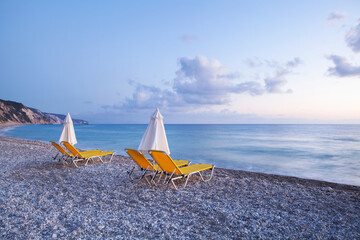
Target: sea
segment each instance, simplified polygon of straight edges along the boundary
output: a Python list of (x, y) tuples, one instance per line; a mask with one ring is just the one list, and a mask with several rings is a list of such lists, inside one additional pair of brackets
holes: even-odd
[[(360, 186), (360, 125), (301, 125), (271, 124), (267, 125), (257, 124), (228, 124), (224, 125), (218, 124), (166, 124), (165, 127), (172, 158), (189, 160), (193, 163), (208, 163), (213, 164), (217, 167), (307, 178)], [(124, 148), (131, 148), (137, 149), (148, 124), (91, 124), (89, 125), (74, 125), (77, 141), (76, 147), (86, 150), (91, 149), (116, 150), (117, 154), (126, 155)], [(62, 125), (24, 125), (0, 130), (0, 135), (33, 140), (47, 141), (58, 141), (62, 130)]]

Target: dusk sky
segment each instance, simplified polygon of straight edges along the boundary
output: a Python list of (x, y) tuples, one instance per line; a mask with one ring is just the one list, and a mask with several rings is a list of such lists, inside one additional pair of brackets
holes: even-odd
[(148, 123), (152, 113), (159, 107), (166, 123), (360, 123), (360, 0), (329, 1), (147, 1), (13, 1), (1, 0), (0, 8), (0, 99), (16, 101), (45, 112), (60, 113), (87, 120), (91, 123)]

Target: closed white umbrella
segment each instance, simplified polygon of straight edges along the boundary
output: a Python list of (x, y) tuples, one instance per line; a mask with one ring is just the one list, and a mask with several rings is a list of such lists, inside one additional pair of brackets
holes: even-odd
[(145, 132), (138, 148), (138, 150), (142, 152), (143, 154), (147, 154), (149, 150), (161, 150), (167, 153), (168, 154), (170, 154), (170, 152), (168, 144), (166, 135), (163, 121), (163, 117), (160, 113), (159, 109), (157, 108), (155, 112), (152, 116), (149, 124)]
[(77, 142), (74, 129), (73, 122), (71, 118), (69, 113), (68, 113), (65, 119), (63, 126), (62, 132), (60, 137), (59, 142), (60, 143), (63, 141), (69, 142), (71, 145), (75, 145)]

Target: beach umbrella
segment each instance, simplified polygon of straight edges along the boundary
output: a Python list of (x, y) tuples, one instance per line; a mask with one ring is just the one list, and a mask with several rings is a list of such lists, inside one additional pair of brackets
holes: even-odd
[(168, 144), (166, 135), (163, 121), (163, 117), (160, 113), (158, 107), (152, 116), (149, 124), (143, 136), (139, 146), (138, 149), (140, 151), (144, 154), (148, 153), (149, 150), (161, 150), (167, 153), (168, 154), (170, 154), (170, 152)]
[(74, 129), (73, 122), (71, 118), (69, 113), (68, 113), (65, 119), (63, 126), (62, 132), (60, 137), (59, 142), (60, 143), (63, 141), (69, 142), (71, 145), (75, 145), (77, 142)]

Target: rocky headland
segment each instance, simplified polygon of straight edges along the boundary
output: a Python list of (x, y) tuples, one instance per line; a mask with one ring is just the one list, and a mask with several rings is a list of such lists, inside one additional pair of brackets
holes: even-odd
[[(11, 101), (1, 100), (0, 98), (0, 124), (10, 125), (29, 124), (62, 124), (66, 116), (66, 115), (50, 113), (46, 113), (34, 108), (27, 107), (21, 103)], [(77, 119), (73, 119), (73, 124), (88, 124), (88, 122), (84, 120)]]

